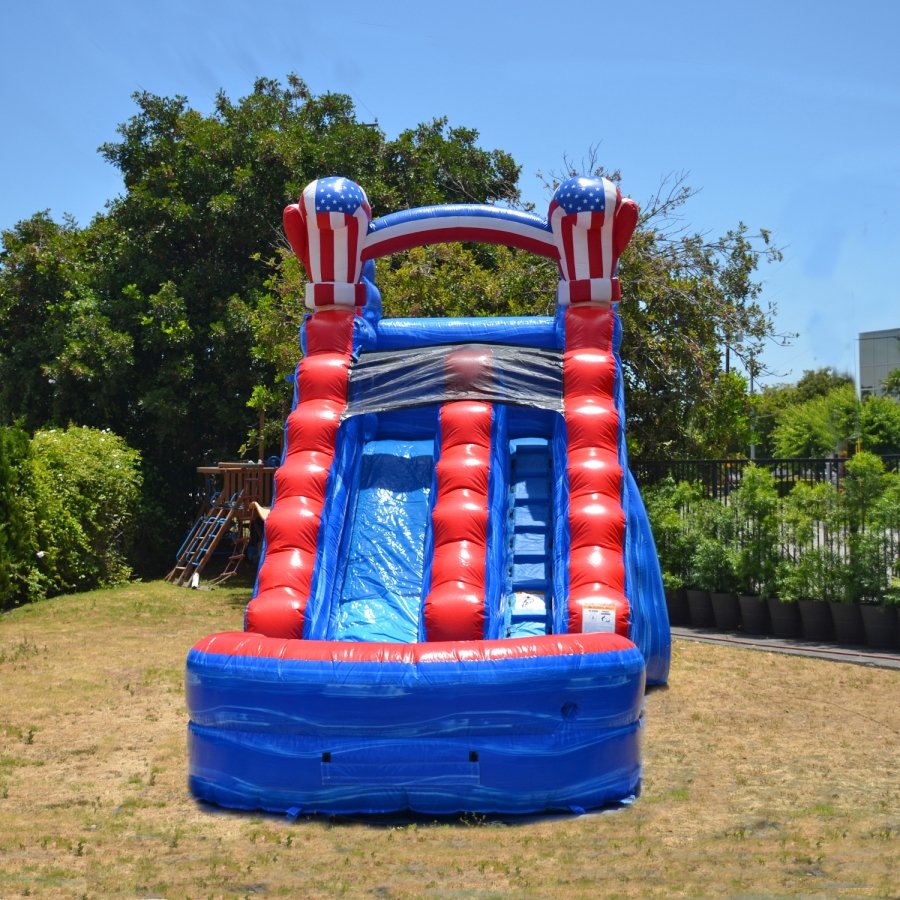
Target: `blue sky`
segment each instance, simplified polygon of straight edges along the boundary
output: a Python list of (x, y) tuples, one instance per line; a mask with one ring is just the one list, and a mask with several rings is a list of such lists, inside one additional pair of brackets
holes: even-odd
[(316, 92), (349, 92), (363, 121), (377, 121), (388, 136), (438, 115), (479, 131), (482, 147), (508, 150), (522, 167), (522, 194), (543, 212), (549, 199), (535, 172), (561, 169), (564, 156), (580, 162), (594, 146), (606, 167), (622, 169), (624, 191), (643, 203), (671, 173), (687, 173), (688, 183), (701, 190), (685, 209), (686, 224), (713, 237), (744, 220), (751, 229), (769, 228), (786, 254), (783, 263), (763, 266), (764, 296), (778, 303), (778, 329), (800, 333), (790, 349), (768, 349), (764, 360), (777, 374), (768, 381), (792, 381), (807, 368), (831, 365), (855, 374), (858, 332), (900, 327), (900, 4), (890, 0), (761, 0), (739, 4), (710, 0), (645, 0), (639, 3), (458, 0), (452, 3), (255, 0), (161, 0), (143, 5), (129, 0), (9, 0), (0, 19), (1, 228), (48, 207), (56, 218), (69, 211), (83, 225), (123, 188), (117, 172), (95, 152), (134, 111), (133, 91), (186, 95), (194, 107), (208, 112), (220, 87), (234, 100), (248, 94), (257, 75), (279, 78), (294, 70)]

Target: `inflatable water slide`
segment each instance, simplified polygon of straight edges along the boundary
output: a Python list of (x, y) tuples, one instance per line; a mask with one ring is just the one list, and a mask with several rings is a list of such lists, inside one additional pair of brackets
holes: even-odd
[[(197, 798), (227, 807), (301, 813), (470, 812), (520, 813), (594, 808), (634, 798), (640, 786), (644, 686), (667, 681), (671, 639), (659, 568), (648, 520), (626, 458), (616, 264), (637, 223), (638, 209), (607, 179), (581, 177), (560, 185), (545, 217), (493, 206), (453, 205), (406, 210), (372, 220), (364, 190), (347, 178), (319, 178), (284, 212), (285, 231), (309, 276), (299, 366), (258, 576), (242, 632), (214, 634), (198, 642), (188, 655), (189, 786)], [(501, 243), (557, 260), (560, 276), (554, 316), (425, 319), (383, 318), (373, 260), (413, 246), (450, 241)]]

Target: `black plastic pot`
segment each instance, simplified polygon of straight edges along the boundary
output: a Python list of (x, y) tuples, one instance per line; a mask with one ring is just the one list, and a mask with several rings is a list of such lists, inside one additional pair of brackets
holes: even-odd
[(834, 627), (834, 641), (842, 646), (853, 645), (866, 645), (866, 637), (860, 605), (855, 603), (844, 603), (837, 601), (829, 601)]
[(709, 592), (689, 588), (686, 592), (690, 613), (690, 624), (695, 627), (704, 628), (715, 628), (715, 621)]
[(680, 626), (689, 624), (690, 620), (690, 613), (686, 593), (682, 587), (678, 589), (667, 589), (665, 593), (666, 597), (666, 602), (670, 625)]
[(782, 601), (776, 598), (769, 598), (767, 602), (772, 626), (773, 635), (780, 638), (796, 638), (800, 636), (801, 630), (801, 621), (799, 609), (796, 603)]
[(804, 639), (815, 642), (829, 642), (833, 640), (834, 630), (831, 610), (828, 601), (813, 599), (798, 600), (798, 604), (801, 620), (801, 634)]
[(741, 628), (744, 633), (762, 635), (771, 633), (771, 624), (766, 599), (756, 595), (739, 595), (739, 603), (741, 615)]
[(867, 642), (870, 647), (878, 649), (893, 649), (898, 646), (898, 638), (900, 638), (900, 628), (898, 628), (898, 608), (891, 606), (887, 607), (871, 604), (863, 604), (860, 608)]
[(711, 592), (710, 597), (715, 625), (719, 631), (737, 631), (740, 625), (740, 608), (737, 594), (733, 592)]

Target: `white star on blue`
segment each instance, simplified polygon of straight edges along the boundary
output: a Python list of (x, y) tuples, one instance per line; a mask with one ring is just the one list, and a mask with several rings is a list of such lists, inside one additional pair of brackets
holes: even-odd
[(364, 204), (364, 195), (362, 190), (358, 185), (346, 178), (333, 176), (318, 180), (316, 190), (316, 211), (320, 213), (331, 212), (338, 212), (353, 215)]
[(555, 199), (558, 205), (568, 214), (573, 214), (581, 212), (599, 212), (605, 210), (605, 193), (602, 180), (580, 176), (568, 180), (561, 185), (556, 192)]

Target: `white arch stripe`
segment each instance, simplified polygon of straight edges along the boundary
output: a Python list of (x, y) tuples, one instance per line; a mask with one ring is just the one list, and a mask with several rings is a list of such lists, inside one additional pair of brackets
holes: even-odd
[[(482, 215), (453, 215), (412, 219), (372, 231), (368, 234), (364, 246), (366, 251), (376, 250), (380, 244), (419, 233), (426, 234), (430, 232), (449, 230), (464, 232), (468, 230), (491, 231), (500, 235), (513, 235), (544, 244), (549, 248), (555, 249), (554, 239), (551, 232), (521, 223)], [(459, 240), (465, 240), (464, 234)]]

